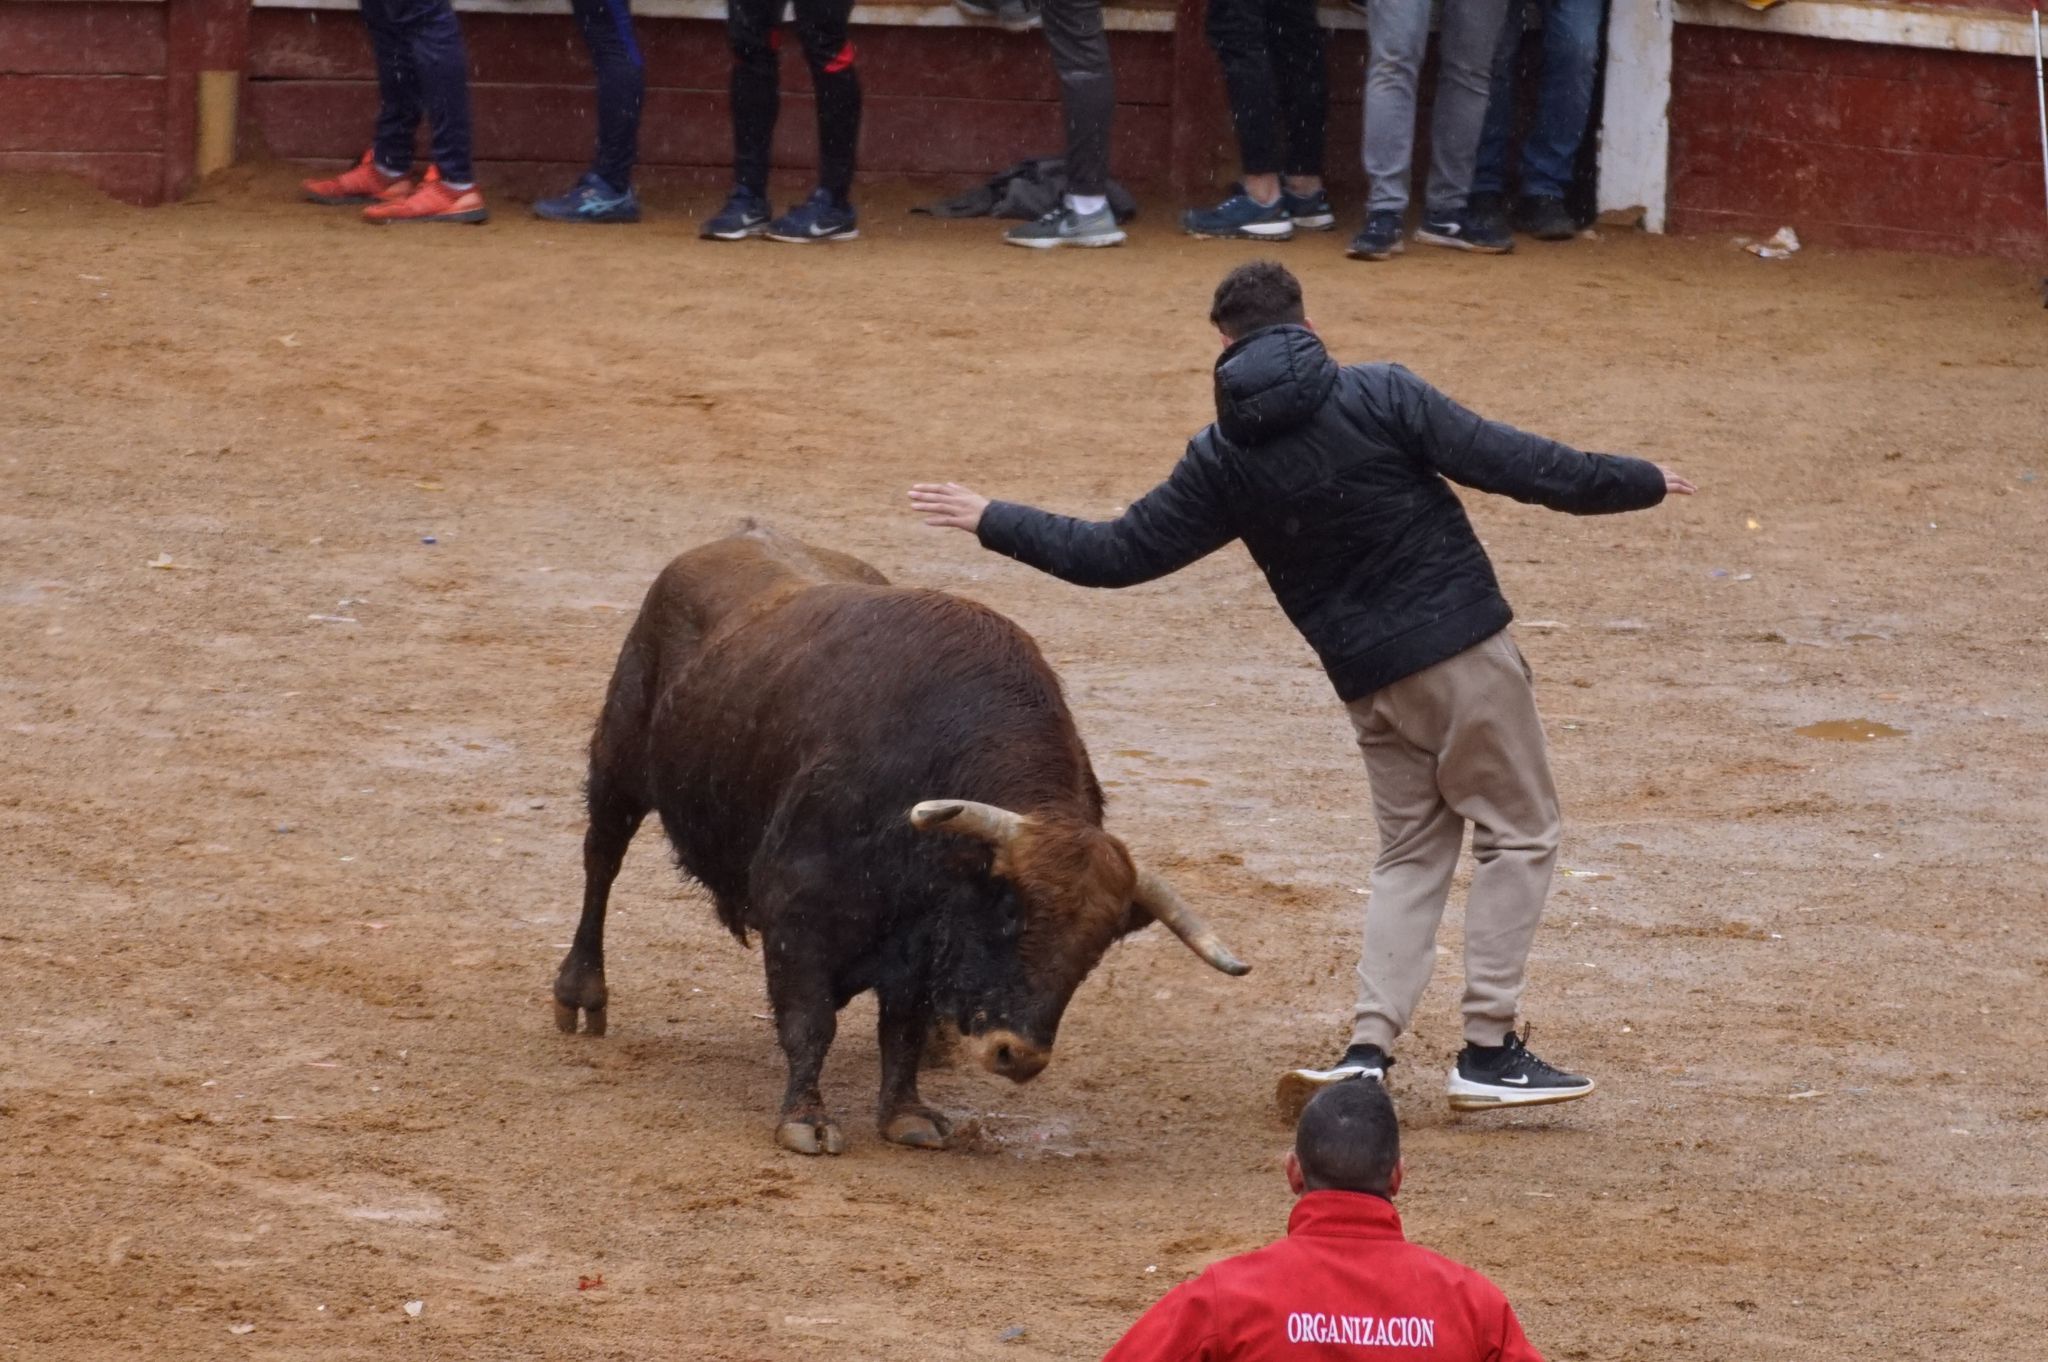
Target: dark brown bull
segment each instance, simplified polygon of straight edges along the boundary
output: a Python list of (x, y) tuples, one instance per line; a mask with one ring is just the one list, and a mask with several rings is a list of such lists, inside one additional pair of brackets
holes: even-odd
[(657, 812), (682, 868), (711, 891), (720, 920), (742, 941), (759, 934), (778, 1034), (790, 1068), (777, 1139), (799, 1153), (840, 1152), (844, 1142), (817, 1089), (840, 1006), (870, 988), (878, 994), (881, 1067), (879, 1122), (887, 1140), (924, 1148), (943, 1144), (948, 1124), (916, 1091), (919, 1054), (934, 1022), (954, 1023), (987, 1069), (1023, 1082), (1047, 1065), (1059, 1020), (1077, 986), (1115, 940), (1158, 919), (1215, 968), (1237, 975), (1246, 970), (1160, 879), (1136, 867), (1122, 842), (1101, 829), (1103, 798), (1056, 677), (1029, 636), (994, 610), (941, 592), (893, 587), (867, 564), (756, 527), (679, 555), (654, 582), (622, 649), (591, 747), (583, 916), (553, 989), (560, 1028), (604, 1034), (607, 1004), (602, 939), (607, 897), (627, 846), (647, 812)]

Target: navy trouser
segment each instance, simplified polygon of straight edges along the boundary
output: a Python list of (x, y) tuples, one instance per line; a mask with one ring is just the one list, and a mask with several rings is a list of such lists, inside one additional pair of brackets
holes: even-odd
[[(1602, 26), (1606, 10), (1605, 0), (1533, 0), (1542, 6), (1541, 71), (1534, 115), (1523, 141), (1519, 192), (1526, 196), (1565, 197), (1573, 182), (1578, 149), (1589, 125)], [(1511, 2), (1493, 71), (1489, 109), (1480, 140), (1473, 191), (1503, 193), (1507, 186), (1508, 145), (1516, 108), (1514, 88), (1526, 0)]]
[(1285, 173), (1294, 177), (1323, 175), (1328, 96), (1324, 38), (1314, 0), (1209, 0), (1205, 24), (1207, 37), (1221, 64), (1239, 143), (1242, 168), (1247, 175)]
[(375, 162), (385, 171), (404, 174), (412, 165), (415, 134), (423, 112), (431, 128), (431, 156), (443, 179), (456, 185), (473, 182), (471, 117), (466, 52), (451, 0), (360, 0), (360, 10), (372, 42), (378, 74), (380, 106), (375, 135)]
[[(853, 178), (861, 114), (861, 92), (848, 25), (853, 0), (794, 0), (795, 26), (813, 82), (817, 118), (819, 185), (844, 203)], [(734, 59), (729, 92), (734, 139), (736, 184), (758, 195), (766, 196), (773, 132), (779, 112), (778, 22), (787, 0), (728, 0), (728, 38)]]
[(591, 169), (621, 194), (629, 189), (636, 156), (640, 118), (644, 100), (644, 60), (635, 38), (628, 0), (573, 0), (574, 14), (595, 68), (598, 122), (596, 154)]

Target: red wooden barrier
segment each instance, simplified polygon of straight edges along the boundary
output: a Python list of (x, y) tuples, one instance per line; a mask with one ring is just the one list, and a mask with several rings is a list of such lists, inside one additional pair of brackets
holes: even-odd
[[(2018, 59), (1680, 24), (1673, 54), (1669, 220), (1676, 230), (1766, 230), (1790, 221), (1812, 242), (2036, 256), (2044, 243), (2030, 63)], [(132, 202), (155, 202), (184, 193), (194, 176), (203, 72), (227, 72), (241, 90), (240, 149), (309, 161), (345, 161), (365, 144), (376, 100), (368, 47), (351, 10), (250, 9), (249, 0), (8, 0), (0, 5), (0, 170), (70, 172)], [(1057, 88), (1042, 38), (985, 28), (861, 26), (857, 31), (869, 97), (862, 165), (871, 173), (977, 176), (1061, 144)], [(464, 13), (474, 70), (480, 161), (493, 183), (515, 191), (565, 177), (585, 161), (593, 132), (588, 63), (566, 15)], [(1173, 31), (1112, 32), (1119, 97), (1113, 171), (1121, 180), (1198, 200), (1235, 172), (1234, 147), (1219, 74), (1201, 29), (1204, 0), (1119, 0), (1172, 9)], [(650, 86), (642, 162), (652, 172), (716, 178), (729, 160), (725, 49), (719, 24), (701, 19), (642, 18)], [(1364, 35), (1350, 29), (1332, 34), (1329, 171), (1341, 205), (1355, 209)], [(786, 54), (787, 101), (775, 160), (790, 169), (810, 163), (808, 80), (793, 49)], [(2027, 0), (1977, 0), (2010, 11)]]

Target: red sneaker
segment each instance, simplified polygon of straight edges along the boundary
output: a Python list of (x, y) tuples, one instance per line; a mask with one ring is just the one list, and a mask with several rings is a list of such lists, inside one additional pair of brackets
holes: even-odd
[(406, 176), (387, 176), (375, 166), (373, 151), (366, 151), (354, 167), (340, 175), (323, 179), (309, 179), (302, 182), (302, 189), (307, 199), (314, 203), (331, 206), (369, 204), (391, 197), (403, 198), (413, 193), (414, 183)]
[(389, 199), (366, 208), (363, 213), (365, 221), (375, 224), (441, 222), (478, 224), (488, 220), (488, 211), (480, 191), (474, 186), (460, 190), (452, 189), (440, 176), (436, 167), (430, 169), (420, 186), (408, 196)]

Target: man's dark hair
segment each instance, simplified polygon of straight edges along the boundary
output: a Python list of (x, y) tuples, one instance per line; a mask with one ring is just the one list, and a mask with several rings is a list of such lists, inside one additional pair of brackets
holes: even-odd
[(1339, 1190), (1388, 1195), (1392, 1177), (1400, 1159), (1399, 1129), (1395, 1109), (1381, 1082), (1359, 1077), (1325, 1088), (1304, 1108), (1295, 1133), (1295, 1151), (1308, 1190)]
[(1260, 329), (1288, 323), (1299, 324), (1306, 320), (1300, 282), (1287, 268), (1277, 262), (1262, 260), (1241, 265), (1228, 273), (1216, 288), (1209, 320), (1233, 341)]

